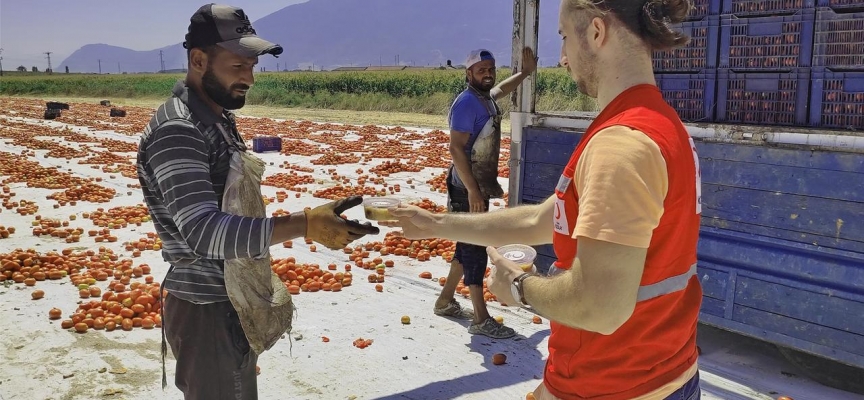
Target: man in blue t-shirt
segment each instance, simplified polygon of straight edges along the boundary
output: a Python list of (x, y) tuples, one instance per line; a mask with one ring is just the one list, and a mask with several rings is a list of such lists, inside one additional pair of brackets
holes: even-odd
[[(487, 212), (489, 208), (489, 198), (503, 198), (503, 190), (497, 180), (501, 132), (501, 112), (495, 101), (508, 95), (514, 90), (536, 69), (537, 61), (533, 51), (526, 47), (523, 51), (522, 70), (495, 86), (496, 66), (493, 54), (484, 48), (470, 52), (466, 66), (466, 79), (467, 87), (452, 104), (449, 117), (450, 133), (450, 153), (453, 161), (448, 172), (448, 212)], [(446, 283), (436, 302), (434, 314), (473, 320), (468, 333), (485, 335), (494, 338), (508, 338), (515, 335), (515, 331), (496, 322), (488, 313), (483, 294), (483, 281), (489, 258), (484, 247), (458, 242)], [(456, 286), (464, 275), (464, 286), (469, 288), (474, 311), (463, 309), (454, 297)]]

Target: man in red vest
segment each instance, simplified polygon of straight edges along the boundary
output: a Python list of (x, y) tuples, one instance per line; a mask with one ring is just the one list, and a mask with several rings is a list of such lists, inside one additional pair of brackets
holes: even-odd
[(520, 207), (484, 214), (434, 214), (409, 205), (391, 210), (398, 221), (383, 222), (384, 226), (401, 227), (405, 236), (414, 239), (438, 237), (491, 247), (515, 243), (530, 245), (553, 244), (557, 259), (548, 277), (528, 274), (490, 247), (486, 248), (495, 266), (486, 283), (499, 301), (508, 305), (528, 306), (551, 321), (549, 352), (542, 383), (534, 392), (536, 399), (590, 399), (595, 400), (698, 399), (700, 394), (695, 330), (703, 291), (696, 275), (696, 254), (701, 211), (699, 166), (695, 146), (674, 109), (665, 102), (655, 84), (650, 51), (678, 47), (689, 39), (669, 28), (669, 23), (682, 22), (690, 10), (689, 0), (561, 0), (559, 31), (563, 40), (561, 61), (584, 94), (596, 99), (601, 110), (576, 147), (555, 188), (555, 194), (541, 204)]

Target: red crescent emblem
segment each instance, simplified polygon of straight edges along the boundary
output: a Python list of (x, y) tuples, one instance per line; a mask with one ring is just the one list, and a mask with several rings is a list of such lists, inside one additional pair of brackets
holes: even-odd
[(559, 203), (556, 203), (556, 212), (555, 219), (560, 219), (561, 216), (560, 205)]

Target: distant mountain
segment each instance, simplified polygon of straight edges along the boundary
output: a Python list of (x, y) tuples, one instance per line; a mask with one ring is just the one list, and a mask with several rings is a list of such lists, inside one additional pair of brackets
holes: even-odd
[(155, 72), (161, 69), (160, 65), (159, 50), (163, 51), (163, 58), (166, 65), (166, 69), (181, 68), (185, 67), (186, 59), (186, 53), (181, 44), (172, 45), (159, 49), (144, 51), (138, 51), (106, 44), (88, 44), (77, 50), (63, 61), (56, 71), (63, 71), (67, 65), (71, 72), (99, 72), (115, 74), (121, 72)]
[[(282, 69), (330, 69), (340, 66), (394, 65), (398, 61), (401, 65), (432, 66), (445, 65), (448, 58), (454, 65), (463, 64), (470, 50), (481, 47), (491, 50), (499, 60), (498, 65), (511, 65), (512, 0), (311, 0), (305, 3), (292, 5), (252, 22), (258, 34), (283, 46), (286, 50), (280, 57), (262, 56), (259, 65), (269, 70)], [(68, 65), (71, 72), (98, 72), (100, 59), (102, 72), (154, 72), (160, 69), (160, 50), (167, 70), (186, 67), (186, 51), (179, 43), (154, 50), (139, 51), (103, 44), (89, 44), (77, 50), (60, 64), (59, 71)], [(539, 49), (541, 65), (555, 65), (559, 59), (560, 43), (557, 34), (557, 12), (560, 0), (546, 0), (541, 2), (540, 40)]]

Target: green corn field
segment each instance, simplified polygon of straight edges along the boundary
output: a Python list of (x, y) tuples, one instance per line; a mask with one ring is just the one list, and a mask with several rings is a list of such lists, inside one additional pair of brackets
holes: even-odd
[[(431, 114), (446, 114), (451, 102), (465, 86), (465, 72), (460, 70), (404, 70), (400, 71), (302, 72), (272, 72), (258, 73), (247, 103), (275, 106), (363, 110), (417, 112)], [(120, 75), (56, 74), (52, 75), (21, 73), (7, 74), (0, 79), (0, 95), (44, 95), (119, 98), (163, 98), (169, 95), (171, 88), (177, 80), (183, 78), (183, 74), (126, 74)], [(578, 93), (576, 86), (563, 68), (543, 68), (538, 71), (536, 85), (538, 96), (538, 109), (554, 111), (577, 111), (593, 109), (593, 102)], [(510, 75), (509, 69), (501, 68), (498, 75), (499, 82)], [(506, 111), (510, 111), (508, 102), (500, 102)]]

